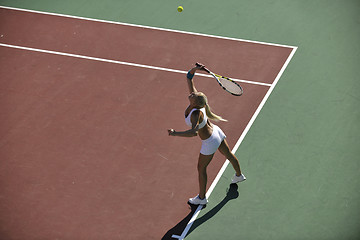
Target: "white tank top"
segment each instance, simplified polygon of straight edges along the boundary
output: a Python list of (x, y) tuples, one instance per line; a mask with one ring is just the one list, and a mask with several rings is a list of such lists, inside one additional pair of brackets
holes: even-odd
[(185, 123), (190, 127), (192, 127), (191, 119), (191, 115), (194, 111), (199, 110), (203, 113), (203, 120), (199, 125), (199, 129), (203, 128), (207, 123), (207, 121), (208, 117), (207, 117), (205, 108), (197, 109), (195, 108), (191, 110), (187, 117), (185, 117)]

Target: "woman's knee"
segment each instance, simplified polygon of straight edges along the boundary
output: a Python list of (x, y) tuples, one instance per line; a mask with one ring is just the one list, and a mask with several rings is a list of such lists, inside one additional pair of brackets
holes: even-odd
[(207, 165), (206, 165), (203, 163), (199, 161), (197, 167), (198, 172), (206, 172)]
[(200, 154), (198, 162), (197, 168), (199, 172), (206, 172), (206, 169), (208, 165), (211, 161), (213, 157), (213, 153), (212, 155), (204, 155)]

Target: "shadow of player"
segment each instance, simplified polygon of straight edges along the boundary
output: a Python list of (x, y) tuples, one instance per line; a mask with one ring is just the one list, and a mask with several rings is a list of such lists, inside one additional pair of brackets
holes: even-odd
[[(213, 208), (209, 211), (203, 216), (194, 221), (194, 222), (191, 228), (187, 234), (188, 235), (195, 229), (205, 222), (210, 219), (214, 216), (231, 200), (238, 198), (239, 194), (238, 189), (238, 185), (236, 184), (230, 184), (230, 186), (224, 199)], [(162, 240), (174, 240), (171, 235), (181, 235), (191, 218), (195, 212), (198, 206), (189, 204), (191, 209), (191, 212), (182, 220), (175, 226), (171, 229), (163, 236)], [(206, 207), (204, 205), (203, 209)]]

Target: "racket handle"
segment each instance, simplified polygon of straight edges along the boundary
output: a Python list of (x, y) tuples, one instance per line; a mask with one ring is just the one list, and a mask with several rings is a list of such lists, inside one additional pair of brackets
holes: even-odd
[(207, 68), (203, 67), (202, 69), (208, 73), (210, 73), (210, 72)]
[(203, 70), (209, 73), (211, 72), (203, 65), (197, 62), (195, 65), (198, 67), (199, 67)]

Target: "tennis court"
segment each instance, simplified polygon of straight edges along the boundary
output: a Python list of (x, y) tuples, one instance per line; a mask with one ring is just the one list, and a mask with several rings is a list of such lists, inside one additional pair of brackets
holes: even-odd
[[(358, 70), (354, 67), (359, 55), (353, 55), (353, 61), (346, 60), (342, 68), (347, 74), (341, 83), (332, 81), (334, 76), (343, 72), (332, 66), (329, 57), (327, 66), (333, 73), (314, 79), (321, 64), (314, 65), (310, 62), (323, 54), (319, 49), (317, 54), (307, 48), (312, 45), (282, 31), (289, 23), (266, 36), (248, 30), (242, 36), (233, 22), (214, 32), (204, 20), (211, 16), (200, 10), (198, 3), (183, 2), (184, 12), (176, 13), (177, 3), (156, 4), (163, 13), (156, 16), (142, 13), (147, 6), (150, 11), (154, 6), (144, 2), (141, 9), (134, 3), (117, 2), (57, 3), (0, 1), (1, 129), (0, 155), (3, 160), (1, 169), (0, 234), (4, 239), (225, 239), (238, 238), (261, 239), (357, 239), (359, 226), (358, 207), (359, 194), (357, 177), (359, 172), (358, 151), (354, 142), (358, 127), (357, 97), (353, 93), (358, 85), (353, 78)], [(167, 135), (167, 128), (185, 129), (183, 115), (188, 103), (187, 97), (186, 72), (198, 60), (217, 71), (234, 79), (244, 88), (244, 95), (236, 98), (222, 90), (212, 78), (204, 74), (197, 75), (195, 79), (197, 88), (206, 93), (214, 110), (230, 121), (218, 125), (226, 132), (229, 145), (237, 155), (248, 181), (237, 185), (229, 185), (233, 170), (220, 154), (216, 154), (208, 169), (208, 190), (209, 204), (203, 209), (190, 209), (187, 200), (198, 192), (196, 164), (201, 141), (196, 138), (172, 138)], [(244, 4), (249, 7), (266, 7), (260, 2)], [(333, 83), (324, 93), (324, 78)], [(342, 85), (342, 92), (335, 92), (335, 87), (347, 81), (348, 85)], [(338, 178), (326, 179), (329, 173), (340, 173)], [(200, 13), (193, 18), (188, 15), (196, 9)], [(189, 20), (197, 21), (196, 28), (190, 27)], [(288, 4), (287, 8), (297, 8), (300, 3)], [(303, 18), (306, 14), (300, 10), (297, 17)], [(114, 12), (114, 7), (130, 11)], [(339, 57), (346, 49), (342, 50), (333, 54)], [(330, 6), (327, 13), (331, 16), (342, 16), (332, 14)], [(209, 2), (209, 7), (215, 8), (217, 4)], [(298, 69), (307, 65), (307, 72)], [(329, 121), (329, 112), (335, 113)]]

